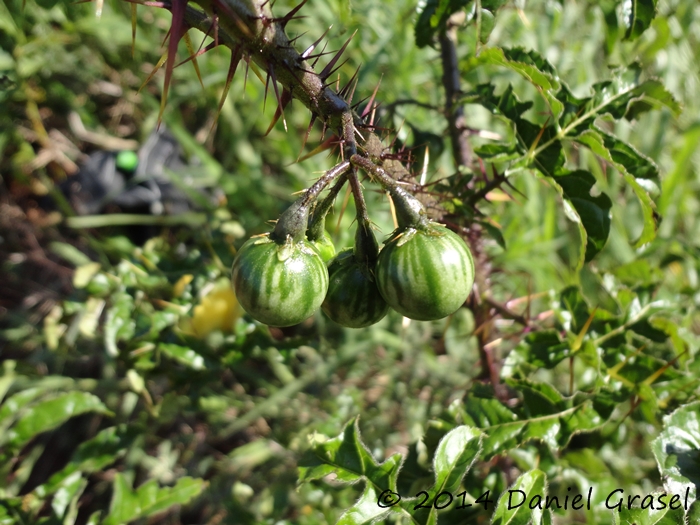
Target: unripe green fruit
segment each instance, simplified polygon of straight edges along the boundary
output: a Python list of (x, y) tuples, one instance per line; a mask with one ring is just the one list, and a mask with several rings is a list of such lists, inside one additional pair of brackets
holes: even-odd
[(379, 255), (376, 271), (377, 283), (380, 292), (389, 305), (404, 316), (416, 320), (433, 320), (442, 318), (453, 313), (464, 304), (472, 288), (474, 281), (474, 264), (472, 256), (464, 241), (452, 231), (435, 223), (431, 223), (419, 229), (409, 228), (396, 230), (387, 242)]
[(306, 240), (295, 242), (290, 239), (284, 244), (278, 244), (266, 236), (249, 239), (241, 248), (234, 261), (232, 271), (232, 285), (239, 303), (249, 315), (260, 322), (271, 326), (282, 327), (295, 325), (310, 317), (321, 305), (327, 292), (329, 279), (326, 266), (317, 250)]
[(331, 319), (342, 326), (353, 328), (367, 327), (380, 321), (388, 311), (389, 307), (377, 288), (374, 277), (365, 266), (358, 261), (354, 255), (352, 247), (343, 250), (329, 262), (328, 268), (330, 281), (328, 291), (322, 306), (324, 313)]
[(138, 165), (138, 155), (133, 151), (126, 150), (124, 151), (120, 151), (116, 156), (115, 162), (117, 169), (127, 173), (134, 172)]
[(336, 255), (335, 247), (328, 233), (324, 232), (322, 237), (319, 239), (311, 242), (314, 247), (318, 250), (324, 262), (327, 263)]

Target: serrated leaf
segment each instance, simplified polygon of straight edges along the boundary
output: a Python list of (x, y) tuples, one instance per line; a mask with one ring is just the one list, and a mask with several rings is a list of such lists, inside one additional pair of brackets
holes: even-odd
[(632, 188), (640, 202), (644, 219), (642, 233), (634, 245), (638, 247), (654, 239), (658, 225), (657, 217), (654, 204), (646, 190), (637, 179), (658, 179), (658, 169), (652, 161), (638, 152), (629, 145), (593, 126), (593, 128), (585, 131), (575, 138), (575, 141), (586, 146), (597, 155), (609, 162), (622, 173), (626, 181)]
[(515, 145), (508, 143), (497, 142), (499, 143), (491, 143), (480, 145), (474, 149), (475, 153), (481, 158), (493, 163), (504, 162), (518, 158), (520, 155)]
[(664, 427), (659, 436), (652, 442), (651, 447), (657, 463), (665, 488), (672, 494), (685, 494), (686, 490), (690, 490), (690, 497), (693, 501), (697, 496), (696, 487), (700, 485), (700, 402), (695, 402), (688, 405), (683, 406), (663, 418)]
[(121, 525), (137, 519), (146, 518), (150, 516), (164, 512), (174, 505), (184, 505), (200, 494), (208, 484), (202, 479), (187, 477), (179, 478), (174, 487), (159, 487), (155, 480), (148, 481), (136, 489), (132, 490), (125, 476), (121, 473), (116, 473), (114, 480), (114, 486), (109, 515), (103, 520), (103, 525)]
[(625, 40), (630, 40), (638, 38), (645, 30), (649, 28), (656, 15), (656, 8), (657, 0), (624, 0), (622, 3), (622, 13), (624, 22), (626, 26)]
[(342, 433), (336, 437), (313, 447), (303, 456), (299, 463), (299, 483), (321, 478), (334, 472), (339, 481), (352, 483), (364, 479), (375, 487), (379, 493), (387, 489), (396, 490), (396, 482), (402, 459), (401, 454), (394, 454), (379, 465), (361, 440), (359, 429), (359, 420), (355, 418), (347, 423)]
[(531, 509), (527, 503), (529, 499), (536, 495), (541, 497), (544, 502), (546, 495), (546, 474), (536, 468), (521, 475), (509, 489), (502, 494), (492, 518), (491, 525), (526, 525), (530, 523), (537, 525), (541, 524), (543, 511), (539, 508)]
[(560, 137), (578, 136), (587, 129), (592, 129), (596, 119), (608, 115), (614, 119), (621, 119), (634, 120), (642, 113), (655, 108), (668, 107), (676, 116), (680, 113), (681, 107), (659, 80), (653, 80), (639, 81), (639, 72), (632, 67), (610, 80), (597, 83), (592, 86), (593, 95), (582, 98), (574, 97), (566, 85), (562, 84), (557, 96), (564, 106), (564, 110), (558, 119), (561, 130)]
[(555, 93), (560, 87), (560, 82), (556, 70), (547, 60), (534, 50), (526, 50), (520, 47), (510, 48), (503, 48), (494, 47), (481, 50), (478, 56), (470, 56), (462, 65), (463, 71), (483, 65), (492, 65), (506, 68), (518, 74), (537, 87), (547, 101), (554, 116), (558, 115), (563, 111), (562, 103), (556, 98)]
[(343, 513), (335, 525), (362, 525), (375, 523), (391, 512), (391, 508), (384, 508), (378, 504), (379, 496), (374, 487), (370, 484), (366, 484), (363, 494), (357, 502)]
[(659, 175), (658, 168), (654, 162), (631, 146), (594, 125), (591, 129), (585, 131), (573, 140), (586, 146), (597, 155), (614, 165), (619, 171), (628, 173), (637, 178), (646, 179), (658, 179)]
[(570, 356), (570, 351), (569, 344), (562, 340), (557, 330), (551, 330), (539, 330), (528, 334), (525, 338), (513, 351), (518, 356), (518, 362), (527, 363), (533, 367), (552, 369), (563, 360)]
[(53, 429), (71, 418), (87, 412), (96, 412), (104, 414), (111, 413), (98, 397), (88, 393), (75, 391), (62, 394), (54, 398), (37, 403), (26, 410), (11, 429), (6, 433), (5, 438), (8, 446), (16, 450), (21, 448), (34, 437), (43, 432)]
[(582, 267), (583, 263), (592, 260), (604, 247), (609, 235), (611, 223), (611, 215), (612, 201), (606, 194), (602, 193), (597, 196), (592, 196), (590, 192), (596, 181), (595, 177), (588, 172), (581, 170), (570, 172), (563, 171), (553, 179), (560, 189), (562, 195), (572, 206), (574, 210), (569, 210), (571, 218), (580, 225), (580, 232), (585, 248), (581, 253), (578, 263), (578, 268)]
[(545, 443), (554, 451), (566, 446), (573, 434), (594, 430), (603, 424), (606, 418), (596, 411), (594, 402), (595, 398), (581, 397), (564, 401), (557, 397), (552, 397), (554, 390), (549, 390), (543, 385), (530, 382), (521, 382), (510, 380), (509, 384), (520, 391), (527, 391), (531, 404), (525, 408), (538, 416), (534, 417), (520, 416), (496, 399), (491, 389), (484, 386), (473, 387), (465, 398), (461, 420), (480, 429), (484, 432), (482, 459), (487, 460), (495, 455), (519, 446), (530, 440), (539, 440)]
[[(478, 103), (490, 111), (495, 115), (504, 117), (511, 121), (516, 139), (516, 149), (526, 161), (526, 165), (537, 169), (546, 176), (552, 177), (563, 165), (565, 161), (561, 143), (557, 138), (557, 131), (553, 125), (540, 126), (521, 117), (534, 105), (529, 101), (521, 102), (515, 94), (511, 84), (506, 88), (501, 95), (495, 95), (495, 87), (491, 84), (479, 84), (474, 92), (467, 97), (468, 101)], [(538, 146), (545, 143), (544, 147)]]

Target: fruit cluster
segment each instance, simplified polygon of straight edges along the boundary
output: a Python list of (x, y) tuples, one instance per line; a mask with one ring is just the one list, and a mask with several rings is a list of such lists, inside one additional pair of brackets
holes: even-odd
[[(280, 217), (272, 233), (250, 238), (238, 252), (233, 264), (232, 283), (239, 303), (247, 313), (260, 322), (277, 327), (291, 326), (308, 318), (320, 307), (329, 318), (345, 327), (358, 328), (369, 326), (381, 320), (391, 308), (408, 318), (418, 320), (434, 320), (450, 315), (464, 304), (474, 283), (474, 265), (472, 256), (464, 241), (454, 232), (428, 219), (423, 204), (403, 189), (380, 167), (352, 158), (331, 169)], [(380, 251), (369, 220), (353, 160), (390, 193), (396, 209), (398, 226)], [(325, 217), (340, 189), (348, 180), (355, 197), (358, 224), (354, 247), (344, 249), (337, 254), (325, 230)], [(319, 193), (336, 178), (336, 183), (322, 202), (316, 203)]]

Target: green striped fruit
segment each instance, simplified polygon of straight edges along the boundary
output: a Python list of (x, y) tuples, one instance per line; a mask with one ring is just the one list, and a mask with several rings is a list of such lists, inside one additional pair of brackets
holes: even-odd
[(323, 236), (316, 240), (310, 241), (314, 247), (318, 250), (324, 262), (327, 263), (336, 255), (335, 247), (329, 235), (324, 230)]
[(289, 240), (284, 244), (277, 244), (267, 236), (249, 239), (239, 250), (233, 264), (232, 273), (232, 284), (238, 300), (243, 309), (255, 319), (270, 326), (283, 327), (298, 324), (314, 314), (324, 300), (328, 288), (329, 278), (326, 266), (317, 250), (306, 240), (296, 242)]
[(377, 289), (374, 277), (367, 268), (356, 259), (352, 247), (343, 250), (334, 258), (330, 262), (328, 267), (330, 282), (326, 297), (322, 305), (322, 309), (327, 316), (340, 325), (351, 328), (360, 328), (369, 326), (378, 322), (385, 316), (388, 311), (389, 307)]
[(404, 316), (416, 320), (433, 320), (442, 318), (455, 312), (466, 301), (474, 282), (474, 265), (472, 255), (463, 240), (455, 233), (435, 223), (429, 223), (426, 228), (408, 228), (396, 230), (385, 244), (379, 255), (376, 271), (377, 283), (380, 292), (389, 305)]

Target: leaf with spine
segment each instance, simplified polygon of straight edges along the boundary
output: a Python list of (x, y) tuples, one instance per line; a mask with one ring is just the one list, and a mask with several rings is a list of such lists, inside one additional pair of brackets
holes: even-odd
[[(491, 525), (538, 525), (542, 523), (543, 510), (538, 508), (529, 509), (528, 501), (534, 496), (539, 496), (545, 501), (547, 490), (547, 481), (545, 473), (537, 468), (522, 474), (509, 489), (501, 495), (491, 521)], [(522, 504), (518, 504), (522, 498)]]
[(651, 445), (665, 488), (672, 494), (685, 494), (686, 489), (690, 489), (690, 497), (693, 501), (697, 496), (697, 488), (700, 484), (700, 402), (695, 402), (681, 407), (663, 418), (664, 428)]
[(470, 55), (459, 65), (463, 73), (480, 66), (489, 65), (506, 68), (518, 74), (535, 86), (545, 99), (553, 115), (559, 115), (564, 110), (561, 101), (557, 99), (556, 94), (561, 86), (556, 69), (543, 57), (534, 50), (526, 50), (520, 47), (508, 48), (491, 47), (483, 50), (476, 56)]
[(330, 474), (335, 474), (338, 481), (350, 483), (364, 480), (366, 487), (360, 500), (343, 514), (340, 523), (352, 524), (371, 523), (392, 511), (377, 505), (377, 498), (372, 502), (370, 498), (387, 490), (396, 491), (397, 478), (403, 458), (402, 454), (394, 454), (382, 463), (377, 463), (362, 441), (359, 429), (359, 418), (355, 418), (347, 423), (342, 433), (337, 437), (316, 445), (306, 452), (299, 463), (299, 483), (320, 479)]
[[(618, 168), (639, 199), (644, 213), (644, 228), (635, 245), (641, 246), (654, 238), (658, 223), (651, 198), (645, 189), (650, 185), (637, 179), (657, 178), (658, 174), (656, 166), (632, 147), (595, 126), (596, 119), (607, 116), (617, 119), (626, 118), (630, 120), (653, 108), (667, 107), (675, 114), (680, 113), (680, 106), (658, 80), (639, 81), (639, 72), (633, 67), (611, 80), (594, 84), (592, 97), (576, 98), (562, 82), (556, 94), (549, 79), (553, 77), (553, 68), (539, 56), (510, 50), (511, 56), (523, 61), (527, 68), (497, 51), (488, 51), (486, 63), (501, 63), (518, 72), (537, 85), (549, 103), (555, 123), (539, 126), (521, 116), (532, 106), (532, 102), (520, 102), (509, 85), (500, 96), (495, 95), (495, 88), (489, 84), (479, 85), (464, 101), (479, 103), (496, 115), (504, 117), (511, 122), (516, 140), (516, 148), (522, 157), (513, 160), (512, 168), (523, 166), (535, 168), (544, 175), (553, 179), (558, 175), (578, 175), (573, 178), (563, 180), (569, 188), (558, 187), (559, 192), (571, 205), (565, 205), (566, 214), (578, 225), (585, 249), (581, 251), (577, 267), (592, 259), (603, 248), (609, 233), (611, 200), (603, 194), (593, 198), (585, 189), (592, 177), (579, 170), (573, 173), (563, 169), (565, 159), (562, 144), (562, 140), (573, 140), (589, 147), (597, 154)], [(509, 151), (501, 145), (499, 153)], [(566, 194), (574, 192), (573, 200)]]
[(1, 439), (10, 449), (19, 450), (34, 437), (39, 434), (57, 427), (71, 418), (89, 412), (94, 412), (104, 414), (112, 414), (99, 398), (89, 393), (75, 391), (62, 394), (50, 399), (44, 400), (26, 409), (15, 423)]
[(576, 142), (586, 146), (594, 153), (613, 165), (622, 174), (626, 181), (632, 188), (640, 203), (644, 219), (642, 233), (635, 243), (635, 248), (652, 241), (655, 237), (658, 226), (658, 219), (655, 209), (655, 205), (646, 189), (642, 185), (639, 179), (658, 179), (658, 169), (652, 161), (639, 153), (629, 145), (593, 126), (575, 138)]
[(465, 397), (463, 405), (459, 411), (462, 422), (482, 430), (485, 435), (482, 442), (483, 448), (482, 459), (487, 460), (496, 455), (517, 447), (531, 440), (542, 441), (554, 451), (559, 450), (567, 445), (572, 435), (582, 432), (590, 432), (600, 427), (607, 418), (595, 409), (595, 396), (578, 396), (566, 400), (556, 391), (547, 385), (526, 381), (509, 380), (507, 384), (523, 393), (524, 400), (521, 408), (517, 413), (504, 405), (496, 399), (492, 389), (484, 385), (474, 385)]
[(116, 473), (114, 480), (114, 485), (109, 514), (102, 523), (106, 525), (121, 525), (135, 520), (149, 517), (166, 511), (175, 505), (185, 505), (200, 494), (209, 483), (201, 479), (187, 477), (179, 478), (173, 487), (159, 487), (157, 481), (152, 479), (143, 484), (136, 489), (131, 489), (126, 477), (121, 473)]
[[(402, 499), (398, 506), (383, 508), (377, 503), (383, 493), (387, 490), (397, 493), (397, 479), (403, 458), (401, 454), (395, 454), (379, 465), (361, 441), (357, 418), (348, 423), (340, 436), (315, 446), (306, 453), (299, 464), (299, 483), (319, 479), (333, 473), (339, 481), (353, 483), (362, 480), (366, 486), (360, 499), (342, 515), (338, 523), (356, 525), (375, 522), (390, 513), (409, 517), (414, 524), (437, 524), (437, 509), (414, 509), (416, 498)], [(457, 490), (463, 477), (480, 453), (481, 431), (461, 425), (447, 433), (439, 443), (433, 459), (435, 483), (428, 491), (433, 497), (444, 492), (453, 492)]]
[[(685, 510), (682, 508), (684, 495), (681, 495), (681, 507), (674, 510), (669, 509), (669, 504), (672, 494), (652, 493), (640, 497), (639, 508), (627, 508), (627, 500), (623, 495), (618, 493), (621, 498), (611, 498), (610, 505), (616, 505), (622, 497), (622, 502), (620, 511), (616, 508), (612, 512), (613, 516), (612, 525), (685, 525), (696, 522), (691, 521), (687, 522), (685, 516)], [(660, 503), (658, 499), (661, 496), (667, 496), (662, 499), (663, 503)], [(651, 508), (650, 500), (654, 499), (653, 508)], [(666, 508), (660, 509), (660, 507), (665, 504)]]
[(645, 30), (649, 28), (657, 13), (657, 0), (623, 0), (622, 5), (622, 16), (626, 28), (624, 40), (632, 40), (638, 38)]
[[(520, 161), (515, 164), (537, 169), (545, 176), (552, 177), (558, 169), (562, 167), (565, 160), (561, 142), (557, 138), (557, 131), (553, 125), (541, 126), (523, 118), (522, 115), (532, 107), (533, 103), (529, 101), (521, 102), (515, 94), (512, 85), (508, 85), (501, 95), (495, 95), (495, 87), (491, 84), (481, 84), (475, 87), (474, 93), (468, 95), (466, 101), (478, 103), (497, 116), (503, 117), (511, 122), (516, 141), (517, 151), (521, 154)], [(537, 145), (547, 142), (546, 148), (541, 148)], [(537, 150), (537, 155), (529, 154)]]

